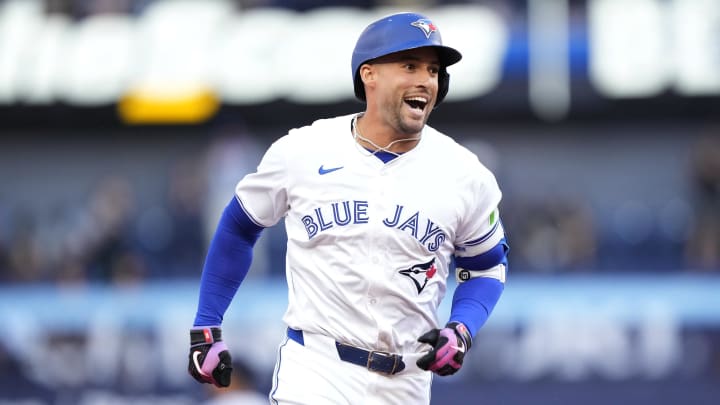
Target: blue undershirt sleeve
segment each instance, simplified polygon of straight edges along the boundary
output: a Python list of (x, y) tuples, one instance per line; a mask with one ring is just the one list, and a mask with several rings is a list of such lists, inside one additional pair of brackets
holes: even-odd
[(225, 313), (249, 269), (253, 255), (253, 247), (264, 228), (256, 224), (245, 212), (237, 200), (233, 198), (223, 212), (208, 250), (200, 282), (199, 303), (193, 326), (213, 326), (221, 324)]
[[(449, 322), (460, 322), (465, 325), (473, 337), (485, 323), (496, 305), (504, 289), (504, 283), (497, 279), (488, 277), (476, 277), (459, 284), (454, 292)], [(508, 267), (507, 255), (509, 248), (504, 237), (498, 245), (486, 253), (470, 258), (465, 258), (462, 265), (470, 265), (477, 269), (490, 268), (498, 264), (503, 264), (506, 272)]]
[(473, 337), (487, 320), (499, 299), (504, 289), (504, 284), (497, 279), (485, 277), (477, 277), (469, 280), (458, 285), (454, 293), (451, 310), (450, 321), (460, 322), (464, 324)]

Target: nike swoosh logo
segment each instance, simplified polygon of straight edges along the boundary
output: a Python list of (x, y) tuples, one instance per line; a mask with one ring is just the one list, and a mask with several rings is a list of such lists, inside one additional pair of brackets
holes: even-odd
[(200, 374), (206, 377), (208, 377), (209, 376), (205, 373), (203, 371), (198, 361), (198, 357), (201, 353), (200, 351), (197, 351), (193, 352), (193, 361), (196, 368)]
[(453, 346), (449, 346), (454, 349), (455, 349), (460, 352), (463, 353), (465, 352), (465, 348), (463, 347)]
[(325, 169), (323, 164), (322, 164), (318, 170), (318, 173), (321, 175), (327, 174), (341, 169), (345, 167), (343, 166), (332, 168)]

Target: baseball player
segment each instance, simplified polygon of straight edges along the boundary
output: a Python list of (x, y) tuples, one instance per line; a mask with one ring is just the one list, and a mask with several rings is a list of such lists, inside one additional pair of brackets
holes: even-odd
[[(432, 375), (451, 375), (459, 370), (475, 336), (492, 311), (504, 288), (508, 249), (498, 211), (501, 193), (493, 175), (472, 153), (426, 123), (431, 111), (446, 97), (449, 81), (447, 67), (461, 60), (459, 51), (443, 45), (438, 27), (428, 17), (413, 13), (397, 13), (375, 21), (362, 32), (353, 51), (351, 66), (355, 95), (366, 104), (365, 112), (315, 121), (311, 125), (290, 131), (268, 149), (256, 171), (238, 182), (234, 196), (224, 211), (208, 253), (201, 280), (199, 304), (191, 333), (189, 372), (198, 381), (228, 386), (231, 358), (220, 331), (223, 316), (250, 266), (253, 246), (262, 230), (284, 219), (288, 236), (286, 267), (289, 304), (283, 319), (289, 328), (279, 347), (269, 400), (274, 404), (429, 404)], [(447, 280), (453, 268), (458, 284), (453, 295), (450, 318), (441, 324), (436, 311), (446, 292)]]

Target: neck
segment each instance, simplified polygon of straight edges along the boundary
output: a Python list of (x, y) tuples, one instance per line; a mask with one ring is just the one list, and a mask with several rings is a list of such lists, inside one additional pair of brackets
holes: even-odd
[(419, 142), (421, 138), (421, 133), (409, 134), (399, 133), (394, 129), (375, 120), (374, 121), (365, 113), (355, 118), (355, 126), (353, 135), (358, 143), (365, 148), (375, 152), (384, 151), (396, 154), (404, 153), (414, 148)]

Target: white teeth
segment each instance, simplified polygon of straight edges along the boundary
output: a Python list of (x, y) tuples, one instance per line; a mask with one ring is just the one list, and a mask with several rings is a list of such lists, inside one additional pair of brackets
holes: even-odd
[(424, 97), (418, 96), (414, 96), (416, 97), (409, 97), (403, 100), (413, 109), (424, 110), (428, 103), (427, 99)]

